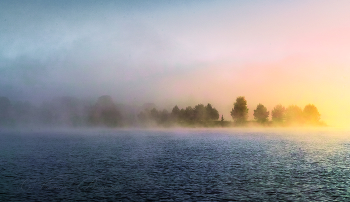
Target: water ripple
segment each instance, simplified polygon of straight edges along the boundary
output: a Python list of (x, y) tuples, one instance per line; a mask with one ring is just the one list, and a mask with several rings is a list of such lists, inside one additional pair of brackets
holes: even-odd
[(350, 199), (350, 179), (349, 154), (350, 142), (345, 137), (339, 141), (327, 141), (328, 134), (311, 133), (307, 138), (297, 134), (287, 136), (271, 133), (249, 133), (230, 131), (189, 131), (185, 133), (174, 131), (158, 131), (122, 130), (99, 134), (62, 134), (58, 133), (38, 134), (28, 134), (6, 133), (0, 135), (0, 201), (40, 201), (63, 200), (118, 201), (217, 201), (246, 200), (250, 201), (299, 200), (336, 200), (345, 201)]

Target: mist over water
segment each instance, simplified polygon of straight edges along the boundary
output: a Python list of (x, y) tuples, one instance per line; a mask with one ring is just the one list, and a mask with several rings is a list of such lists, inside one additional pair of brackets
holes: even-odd
[(180, 201), (189, 200), (349, 200), (348, 186), (349, 182), (349, 157), (350, 133), (346, 131), (318, 130), (297, 130), (211, 129), (137, 130), (133, 129), (115, 130), (83, 130), (49, 131), (1, 131), (0, 140), (2, 151), (0, 155), (0, 187), (2, 191), (0, 201), (92, 200), (121, 200), (125, 201), (170, 200)]

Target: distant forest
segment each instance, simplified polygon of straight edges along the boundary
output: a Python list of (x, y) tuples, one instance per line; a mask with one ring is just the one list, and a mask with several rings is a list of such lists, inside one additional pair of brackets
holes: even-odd
[(285, 107), (279, 104), (274, 107), (270, 113), (263, 104), (258, 104), (254, 111), (253, 120), (248, 120), (248, 109), (245, 97), (237, 97), (230, 112), (231, 116), (228, 121), (209, 103), (205, 105), (199, 104), (180, 109), (177, 105), (173, 107), (171, 111), (165, 109), (159, 110), (153, 103), (148, 103), (141, 106), (137, 106), (121, 104), (116, 104), (110, 96), (106, 95), (98, 98), (96, 102), (91, 102), (82, 100), (72, 97), (60, 97), (44, 102), (40, 106), (36, 106), (28, 102), (12, 102), (6, 97), (0, 97), (0, 126), (5, 127), (30, 126), (56, 126), (79, 127), (162, 127), (171, 127), (175, 126), (184, 127), (226, 127), (249, 126), (262, 126), (267, 127), (282, 126), (322, 126), (327, 125), (320, 121), (320, 114), (315, 106), (311, 104), (306, 105), (303, 109), (295, 105)]

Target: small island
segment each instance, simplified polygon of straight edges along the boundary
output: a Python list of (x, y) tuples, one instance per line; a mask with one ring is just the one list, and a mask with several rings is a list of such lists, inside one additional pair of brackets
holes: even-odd
[(158, 110), (155, 108), (145, 110), (139, 113), (138, 117), (143, 125), (145, 126), (154, 124), (162, 126), (167, 126), (198, 127), (246, 127), (253, 126), (276, 127), (301, 126), (327, 126), (324, 122), (320, 121), (320, 114), (318, 111), (317, 107), (312, 104), (308, 104), (302, 109), (295, 105), (291, 105), (286, 108), (280, 104), (276, 105), (271, 112), (272, 120), (269, 122), (269, 117), (270, 113), (264, 105), (259, 103), (254, 111), (254, 120), (248, 120), (248, 111), (247, 102), (244, 96), (239, 96), (236, 100), (230, 113), (233, 121), (226, 121), (222, 115), (219, 121), (219, 113), (209, 102), (205, 107), (203, 104), (199, 104), (193, 107), (189, 106), (184, 109), (180, 109), (177, 105), (173, 107), (172, 111), (170, 113), (166, 110)]
[(166, 109), (157, 109), (155, 105), (150, 103), (139, 106), (116, 104), (110, 95), (105, 95), (98, 98), (96, 102), (93, 102), (72, 97), (60, 97), (44, 102), (40, 105), (36, 106), (28, 102), (12, 102), (6, 97), (0, 97), (0, 127), (34, 126), (97, 127), (108, 127), (112, 128), (117, 127), (270, 127), (313, 126), (327, 126), (324, 122), (320, 121), (321, 116), (316, 106), (312, 104), (306, 105), (303, 109), (296, 105), (292, 105), (285, 107), (280, 104), (276, 105), (270, 112), (263, 104), (259, 103), (254, 110), (253, 119), (249, 119), (248, 112), (247, 101), (244, 96), (239, 96), (235, 101), (230, 112), (231, 118), (224, 118), (212, 104), (198, 104), (194, 106), (188, 106), (184, 108), (179, 108), (177, 104), (169, 111)]

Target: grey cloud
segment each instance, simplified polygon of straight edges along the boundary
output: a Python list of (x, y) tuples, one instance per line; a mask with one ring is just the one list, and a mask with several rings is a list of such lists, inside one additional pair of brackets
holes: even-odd
[[(19, 16), (15, 15), (11, 20), (2, 23), (7, 31), (1, 33), (0, 38), (1, 46), (0, 50), (1, 64), (0, 70), (2, 74), (0, 75), (3, 94), (15, 97), (26, 97), (31, 99), (54, 96), (60, 93), (79, 96), (88, 96), (112, 93), (123, 96), (125, 101), (128, 97), (147, 97), (147, 92), (156, 80), (146, 80), (154, 74), (158, 75), (164, 66), (169, 65), (169, 61), (173, 56), (173, 44), (167, 36), (161, 34), (149, 24), (139, 19), (129, 19), (122, 13), (114, 14), (107, 10), (107, 14), (100, 10), (91, 13), (90, 17), (85, 19), (80, 16), (92, 10), (78, 10), (77, 14), (72, 13), (72, 9), (64, 12), (60, 7), (57, 12), (51, 9), (40, 11), (34, 9), (36, 5), (28, 5), (29, 8), (16, 10), (23, 15)], [(148, 86), (141, 82), (149, 82)]]

